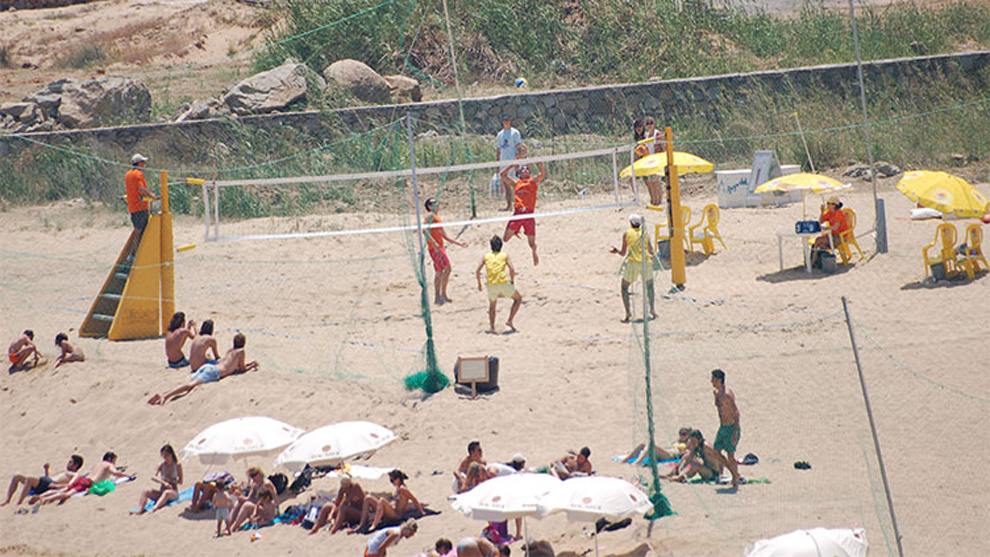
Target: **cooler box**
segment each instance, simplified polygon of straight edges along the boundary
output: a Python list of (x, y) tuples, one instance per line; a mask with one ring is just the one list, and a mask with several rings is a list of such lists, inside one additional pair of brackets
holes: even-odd
[[(717, 203), (720, 208), (755, 207), (761, 206), (765, 203), (772, 204), (778, 204), (794, 202), (801, 202), (803, 194), (801, 191), (777, 194), (770, 193), (760, 195), (752, 192), (761, 184), (748, 184), (752, 169), (746, 168), (732, 170), (716, 171), (717, 185)], [(780, 165), (782, 175), (790, 175), (800, 172), (800, 165)]]

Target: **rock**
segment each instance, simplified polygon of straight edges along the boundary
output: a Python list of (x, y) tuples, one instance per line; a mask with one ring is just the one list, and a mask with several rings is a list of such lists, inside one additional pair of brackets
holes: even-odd
[(391, 99), (389, 83), (375, 71), (364, 63), (351, 59), (337, 60), (325, 69), (323, 73), (327, 80), (339, 87), (348, 91), (362, 101), (377, 103), (388, 103)]
[(876, 171), (878, 175), (885, 178), (889, 178), (901, 173), (901, 169), (895, 165), (884, 161), (878, 161), (876, 164)]
[(207, 100), (195, 100), (182, 112), (175, 118), (174, 122), (180, 122), (190, 120), (199, 120), (213, 118), (220, 116), (223, 112), (225, 105), (218, 99), (211, 98)]
[(856, 178), (863, 177), (867, 177), (870, 173), (869, 165), (857, 163), (853, 163), (844, 170), (843, 176)]
[(151, 97), (148, 88), (139, 82), (124, 77), (105, 77), (80, 82), (69, 80), (63, 84), (57, 120), (63, 127), (71, 128), (92, 127), (119, 124), (130, 121), (146, 121), (150, 119), (151, 111)]
[(10, 116), (16, 120), (24, 120), (25, 115), (31, 115), (36, 109), (38, 106), (31, 102), (22, 102), (18, 103), (6, 103), (0, 106), (0, 114)]
[(421, 102), (423, 97), (420, 85), (418, 81), (409, 77), (401, 75), (388, 75), (383, 77), (388, 84), (392, 97), (403, 97), (408, 98), (414, 102)]
[(288, 61), (277, 68), (257, 74), (240, 82), (222, 97), (222, 103), (229, 107), (234, 113), (241, 116), (252, 114), (268, 113), (280, 110), (305, 97), (307, 92), (307, 76), (310, 72), (306, 66), (292, 61)]

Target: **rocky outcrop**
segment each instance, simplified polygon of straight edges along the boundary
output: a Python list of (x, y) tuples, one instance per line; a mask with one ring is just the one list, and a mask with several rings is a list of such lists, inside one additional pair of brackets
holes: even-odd
[(52, 82), (40, 91), (26, 97), (17, 103), (8, 103), (0, 106), (0, 116), (4, 128), (15, 132), (60, 130), (109, 126), (136, 121), (148, 121), (151, 113), (151, 96), (146, 86), (139, 82), (123, 77), (107, 77), (82, 81), (67, 79)]
[(407, 98), (413, 102), (421, 102), (423, 98), (422, 91), (419, 82), (412, 78), (401, 75), (388, 75), (383, 77), (389, 86), (392, 98)]
[(335, 62), (326, 68), (323, 73), (329, 82), (344, 90), (349, 92), (362, 101), (381, 104), (391, 102), (391, 96), (389, 82), (367, 65), (361, 62), (350, 59), (343, 59)]
[[(257, 74), (242, 81), (232, 88), (222, 99), (222, 103), (238, 116), (269, 113), (285, 109), (295, 102), (305, 98), (308, 91), (307, 78), (312, 72), (305, 65), (293, 61), (289, 61), (276, 68)], [(312, 74), (314, 87), (320, 87), (322, 80)]]

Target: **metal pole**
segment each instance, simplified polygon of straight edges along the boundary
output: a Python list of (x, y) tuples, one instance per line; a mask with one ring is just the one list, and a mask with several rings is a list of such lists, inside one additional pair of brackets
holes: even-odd
[[(463, 97), (460, 85), (452, 32), (452, 28), (450, 22), (447, 0), (443, 0), (443, 6), (449, 47), (451, 58), (451, 63), (458, 99), (459, 118), (461, 127), (462, 141), (466, 136), (466, 128), (465, 119), (462, 101)], [(473, 178), (470, 182), (471, 206), (471, 218), (477, 218), (477, 210), (474, 183)], [(469, 150), (465, 146), (465, 150), (470, 154)]]
[(214, 180), (214, 240), (217, 240), (219, 237), (219, 198), (220, 196), (219, 191), (219, 187)]
[(639, 203), (639, 198), (638, 189), (636, 184), (636, 180), (635, 169), (633, 166), (635, 162), (635, 148), (630, 151), (630, 166), (631, 172), (630, 179), (630, 183), (634, 196), (634, 203), (638, 205)]
[(798, 128), (799, 133), (808, 159), (811, 170), (814, 174), (816, 172), (815, 168), (803, 131), (800, 121), (799, 116), (797, 110), (793, 114), (795, 118)]
[[(857, 68), (857, 75), (860, 91), (860, 101), (864, 121), (873, 197), (875, 206), (874, 219), (874, 228), (877, 228), (877, 184), (878, 180), (872, 146), (872, 133), (866, 100), (864, 80), (855, 12), (854, 1), (849, 0), (849, 6)], [(880, 238), (881, 234), (877, 233), (877, 251), (881, 252)], [(884, 253), (887, 248), (882, 245)]]
[(210, 210), (209, 191), (205, 181), (202, 182), (202, 193), (204, 212), (204, 222), (205, 226), (204, 237), (204, 242), (209, 241), (210, 225), (211, 227), (210, 218)]
[(846, 297), (844, 295), (841, 299), (848, 331), (856, 364), (870, 425), (887, 502), (892, 522), (899, 555), (904, 556), (901, 538), (896, 519), (886, 472), (870, 402), (859, 356)]
[[(411, 176), (414, 192), (415, 210), (417, 226), (417, 235), (419, 250), (419, 270), (424, 290), (426, 285), (424, 250), (422, 223), (420, 211), (420, 200), (416, 170), (415, 156), (413, 136), (411, 122), (411, 117), (407, 112), (406, 117), (407, 137), (409, 142), (410, 156)], [(429, 296), (425, 296), (424, 301), (428, 304)]]
[(617, 164), (618, 147), (612, 152), (612, 164), (613, 176), (615, 195), (615, 203), (618, 204), (620, 199), (619, 186), (619, 180)]

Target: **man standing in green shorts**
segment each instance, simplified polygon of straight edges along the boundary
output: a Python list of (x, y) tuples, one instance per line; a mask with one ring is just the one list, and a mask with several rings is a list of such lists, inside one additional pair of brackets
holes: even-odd
[[(514, 286), (515, 270), (506, 253), (500, 252), (504, 241), (496, 235), (490, 239), (491, 252), (485, 255), (476, 270), (478, 290), (482, 292), (481, 271), (485, 267), (489, 302), (489, 317), (490, 327), (487, 333), (495, 333), (495, 320), (497, 300), (502, 297), (511, 298), (513, 302), (506, 325), (512, 332), (516, 331), (513, 322), (515, 316), (521, 304), (521, 296)], [(508, 276), (505, 272), (508, 268)]]
[[(739, 484), (739, 477), (738, 466), (734, 454), (741, 435), (740, 422), (740, 414), (735, 401), (734, 392), (725, 388), (725, 373), (720, 369), (716, 369), (711, 372), (711, 382), (714, 388), (714, 398), (720, 421), (720, 425), (713, 446), (723, 463), (730, 471), (732, 475), (732, 485), (735, 489)], [(725, 451), (725, 457), (721, 454)]]

